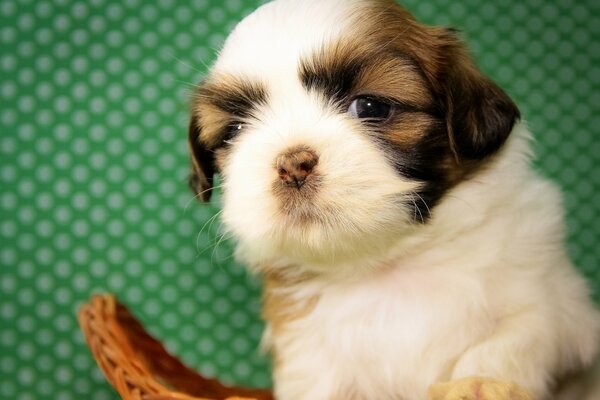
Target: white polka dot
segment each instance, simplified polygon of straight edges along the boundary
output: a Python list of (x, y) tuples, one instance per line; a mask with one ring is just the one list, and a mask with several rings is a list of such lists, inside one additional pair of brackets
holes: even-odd
[[(2, 146), (0, 149), (1, 152), (5, 154), (9, 154), (16, 153), (17, 146), (17, 142), (15, 138), (13, 137), (5, 137), (1, 139), (0, 138), (0, 142)], [(3, 120), (6, 120), (5, 115), (7, 114), (3, 113)]]
[(125, 286), (125, 280), (122, 274), (120, 273), (112, 273), (108, 278), (108, 283), (110, 288), (114, 291), (118, 291), (122, 290)]
[(120, 20), (123, 16), (123, 9), (122, 9), (120, 4), (118, 3), (113, 3), (108, 6), (106, 14), (108, 18), (114, 21)]
[[(161, 320), (162, 325), (171, 328), (175, 327), (180, 326), (180, 322), (179, 317), (174, 312), (168, 312), (162, 315)], [(173, 340), (169, 342), (169, 339), (166, 340), (166, 345), (170, 347), (174, 353), (179, 352), (179, 342), (173, 341)]]
[(54, 298), (57, 304), (64, 305), (70, 304), (72, 301), (72, 296), (71, 291), (65, 288), (58, 288), (54, 293)]
[(14, 398), (15, 395), (16, 397), (16, 386), (14, 382), (5, 381), (1, 381), (3, 382), (0, 382), (0, 392), (2, 393), (9, 398)]
[(104, 44), (93, 44), (89, 46), (88, 47), (88, 53), (91, 59), (96, 60), (104, 60), (106, 57), (107, 52), (105, 47)]
[(200, 353), (203, 354), (209, 354), (214, 352), (216, 347), (214, 341), (210, 339), (205, 337), (198, 341), (197, 347)]
[(156, 194), (152, 193), (147, 193), (144, 197), (142, 201), (142, 203), (146, 209), (151, 210), (157, 210), (158, 206), (159, 206), (160, 200)]
[[(3, 238), (7, 239), (11, 239), (15, 237), (17, 232), (17, 228), (15, 223), (12, 221), (2, 221), (0, 224), (0, 234)], [(4, 201), (5, 196), (2, 197), (3, 202), (1, 206), (4, 209), (11, 209), (15, 207), (13, 206), (7, 206), (5, 202)]]
[(78, 193), (73, 194), (71, 199), (71, 203), (74, 209), (79, 210), (85, 209), (89, 206), (90, 202), (89, 197), (86, 193), (82, 192), (78, 192)]
[(70, 369), (63, 366), (61, 366), (54, 371), (54, 377), (57, 382), (61, 384), (67, 384), (71, 382), (73, 378), (73, 374), (71, 370)]
[(54, 384), (51, 380), (47, 379), (42, 379), (36, 383), (36, 391), (44, 396), (51, 396), (54, 392), (56, 389)]
[[(9, 81), (5, 81), (0, 84), (0, 92), (4, 97), (9, 98), (15, 97), (15, 96), (17, 92), (17, 87), (15, 83), (16, 82)], [(3, 69), (7, 70), (12, 68), (7, 67), (3, 65)], [(4, 59), (5, 58), (2, 58), (2, 63)]]
[[(36, 213), (35, 209), (30, 206), (22, 206), (18, 213), (18, 218), (21, 223), (27, 225), (31, 224), (36, 218)], [(20, 182), (20, 188), (21, 188), (20, 192), (24, 195), (26, 195), (32, 191), (29, 187), (32, 186), (30, 181)]]
[(105, 250), (108, 246), (108, 240), (104, 234), (102, 233), (94, 233), (90, 238), (90, 246), (95, 250)]
[(24, 113), (28, 113), (32, 112), (35, 106), (35, 102), (32, 96), (22, 96), (18, 101), (18, 108), (20, 112)]
[(177, 259), (182, 263), (187, 265), (187, 264), (191, 263), (194, 259), (194, 253), (192, 249), (190, 248), (181, 248), (177, 253)]
[(68, 276), (72, 273), (72, 270), (71, 263), (61, 260), (56, 264), (55, 268), (55, 272), (57, 276), (64, 278)]
[(142, 171), (142, 176), (145, 182), (152, 183), (154, 183), (159, 180), (159, 173), (157, 168), (153, 166), (149, 166)]
[[(17, 170), (15, 166), (7, 165), (5, 167), (4, 165), (2, 170), (0, 170), (0, 174), (2, 177), (2, 181), (6, 183), (14, 183), (17, 179)], [(3, 195), (7, 198), (12, 195), (7, 193)], [(17, 202), (13, 202), (14, 205)], [(4, 143), (8, 143), (8, 140), (7, 142)]]
[(213, 302), (212, 306), (212, 310), (218, 315), (228, 315), (231, 311), (231, 303), (226, 299), (220, 298)]
[[(81, 273), (76, 274), (72, 280), (71, 280), (75, 289), (81, 292), (85, 292), (89, 287), (90, 284), (88, 276)], [(85, 258), (85, 262), (87, 265), (88, 261), (88, 257), (86, 256)], [(84, 253), (87, 255), (88, 253)]]
[[(109, 167), (108, 168), (107, 173), (107, 177), (110, 183), (111, 182), (122, 182), (125, 176), (125, 173), (121, 167), (122, 166), (117, 165), (113, 165)], [(119, 193), (114, 193), (113, 196), (114, 199), (119, 199), (120, 197)]]
[(4, 16), (9, 17), (13, 17), (16, 13), (17, 8), (15, 2), (3, 2), (1, 3), (0, 4), (0, 11)]
[(98, 33), (102, 32), (106, 30), (106, 23), (103, 17), (97, 15), (90, 18), (88, 26), (92, 32)]
[(74, 399), (73, 394), (72, 395), (69, 391), (63, 390), (59, 390), (55, 393), (57, 393), (57, 398), (58, 398), (62, 400), (72, 400)]
[[(30, 333), (34, 331), (36, 327), (36, 322), (30, 315), (25, 315), (18, 318), (16, 326), (19, 331), (23, 333)], [(35, 298), (32, 292), (28, 290), (29, 291), (21, 291), (18, 296), (19, 301), (24, 305), (31, 306), (35, 300), (33, 299)]]
[[(116, 210), (121, 209), (125, 206), (125, 201), (123, 195), (119, 193), (114, 192), (107, 195), (107, 204), (109, 209)], [(112, 181), (117, 182), (122, 180), (123, 173), (120, 168), (112, 168), (109, 172), (109, 177)]]
[(150, 316), (155, 317), (159, 315), (161, 311), (161, 307), (159, 303), (156, 299), (149, 299), (144, 305), (144, 312)]
[(35, 226), (36, 234), (41, 237), (47, 238), (53, 235), (55, 229), (54, 228), (54, 224), (48, 220), (42, 220), (38, 222), (37, 222)]
[(14, 70), (16, 67), (17, 63), (17, 59), (14, 55), (10, 54), (5, 54), (1, 56), (0, 61), (3, 70)]
[(197, 304), (192, 300), (188, 298), (183, 298), (178, 304), (182, 314), (189, 317), (197, 313)]
[(17, 254), (15, 250), (6, 248), (1, 250), (0, 251), (0, 261), (1, 259), (3, 265), (14, 265), (17, 261)]
[(17, 379), (20, 385), (27, 387), (33, 384), (33, 382), (36, 378), (36, 376), (35, 371), (31, 368), (27, 367), (23, 367), (18, 370)]
[(78, 19), (82, 19), (88, 16), (89, 14), (88, 6), (84, 3), (74, 3), (71, 9), (71, 15), (76, 18)]
[[(8, 275), (6, 276), (2, 276), (0, 279), (0, 284), (4, 292), (8, 293), (13, 292), (13, 293), (16, 291), (17, 285), (16, 279), (12, 276)], [(2, 304), (3, 310), (14, 307), (13, 306), (13, 305), (9, 303)], [(3, 264), (7, 265), (7, 262)], [(5, 250), (7, 249), (3, 249), (3, 251)]]
[[(164, 259), (162, 263), (161, 264), (161, 270), (164, 275), (168, 277), (179, 276), (181, 276), (177, 273), (180, 272), (177, 264), (171, 259)], [(183, 288), (185, 288), (186, 284), (179, 285)], [(184, 275), (182, 276), (185, 276), (185, 272)]]
[(60, 14), (55, 17), (53, 21), (54, 29), (57, 31), (62, 32), (69, 31), (72, 25), (70, 20), (68, 16)]
[[(89, 263), (90, 257), (90, 253), (88, 249), (83, 247), (77, 247), (72, 254), (73, 261), (77, 264), (81, 265), (85, 265)], [(81, 285), (80, 288), (84, 288), (87, 286), (85, 277), (80, 276), (78, 281)]]
[[(17, 159), (18, 164), (21, 168), (22, 169), (31, 169), (35, 166), (36, 162), (36, 158), (34, 154), (34, 153), (27, 151), (22, 151), (18, 156), (18, 161)], [(27, 181), (30, 183), (33, 181)]]

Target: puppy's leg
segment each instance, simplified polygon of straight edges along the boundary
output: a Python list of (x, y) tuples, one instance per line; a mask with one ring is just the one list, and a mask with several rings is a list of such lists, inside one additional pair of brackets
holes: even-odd
[(274, 375), (274, 390), (275, 398), (279, 400), (334, 400), (351, 399), (351, 396), (342, 396), (342, 389), (345, 385), (342, 384), (336, 374), (336, 369), (325, 360), (318, 352), (306, 351), (292, 359), (287, 359), (285, 363), (281, 363), (275, 362)]
[(429, 390), (429, 400), (531, 400), (529, 393), (514, 383), (494, 380), (480, 377), (470, 377), (448, 382), (438, 383), (431, 386)]
[[(502, 400), (525, 399), (543, 400), (548, 394), (551, 370), (556, 364), (558, 357), (558, 345), (553, 334), (549, 333), (550, 319), (546, 319), (541, 311), (540, 313), (523, 313), (514, 315), (498, 323), (491, 335), (468, 349), (459, 357), (452, 371), (451, 377), (452, 381), (441, 388), (447, 391), (446, 397), (438, 395), (435, 399)], [(438, 393), (433, 386), (433, 394)]]
[(275, 375), (275, 389), (274, 387), (275, 398), (279, 400), (347, 400), (353, 398), (352, 396), (346, 396), (341, 394), (339, 388), (334, 387), (335, 380), (328, 376), (322, 374), (320, 375), (315, 374), (309, 377), (305, 375), (301, 377), (289, 377), (285, 379), (278, 379)]

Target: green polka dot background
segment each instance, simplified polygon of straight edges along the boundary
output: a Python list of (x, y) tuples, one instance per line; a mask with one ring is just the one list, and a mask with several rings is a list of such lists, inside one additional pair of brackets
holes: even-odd
[[(218, 218), (219, 194), (210, 205), (199, 205), (187, 189), (188, 159), (186, 142), (188, 97), (234, 24), (262, 2), (238, 0), (146, 1), (4, 0), (0, 2), (0, 366), (0, 399), (118, 399), (117, 395), (106, 383), (86, 347), (75, 318), (78, 307), (94, 293), (113, 292), (138, 315), (150, 331), (193, 368), (228, 382), (256, 386), (270, 386), (269, 361), (258, 350), (263, 325), (259, 317), (260, 283), (232, 259), (233, 244), (220, 238)], [(462, 2), (405, 0), (404, 4), (426, 23), (460, 27), (482, 69), (493, 78), (514, 98), (536, 136), (537, 168), (563, 187), (569, 228), (568, 245), (572, 258), (589, 280), (596, 299), (600, 299), (600, 3), (592, 0)]]

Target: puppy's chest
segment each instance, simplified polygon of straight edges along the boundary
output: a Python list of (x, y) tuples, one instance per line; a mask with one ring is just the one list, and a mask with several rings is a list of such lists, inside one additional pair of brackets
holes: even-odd
[(309, 296), (310, 300), (288, 300), (288, 308), (279, 308), (279, 319), (266, 316), (271, 329), (271, 341), (276, 357), (275, 366), (281, 376), (312, 376), (317, 364), (320, 375), (339, 382), (340, 387), (347, 385), (377, 387), (384, 393), (416, 394), (415, 390), (426, 390), (427, 382), (449, 375), (450, 367), (461, 352), (491, 328), (491, 322), (480, 302), (471, 301), (480, 291), (476, 282), (442, 274), (407, 272), (388, 274), (375, 278), (349, 284), (331, 284), (320, 289), (318, 296)]

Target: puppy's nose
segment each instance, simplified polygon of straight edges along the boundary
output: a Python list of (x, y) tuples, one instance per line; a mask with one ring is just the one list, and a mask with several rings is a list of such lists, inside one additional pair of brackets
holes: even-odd
[(276, 165), (277, 171), (281, 180), (285, 185), (298, 188), (298, 189), (302, 187), (306, 181), (307, 177), (312, 173), (314, 168), (318, 163), (318, 155), (313, 151), (306, 148), (297, 148), (282, 154), (277, 158)]

